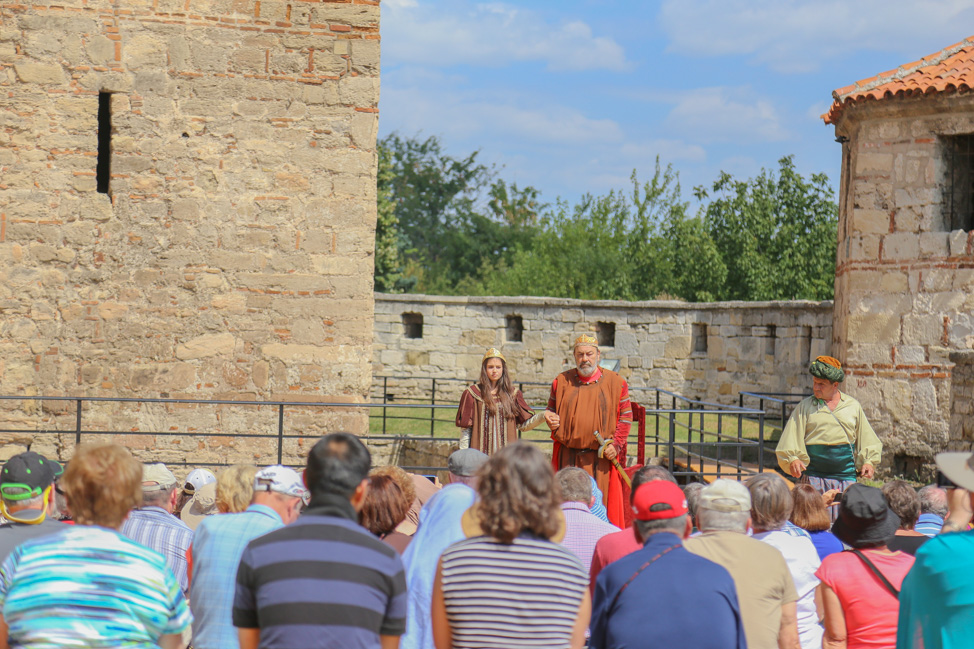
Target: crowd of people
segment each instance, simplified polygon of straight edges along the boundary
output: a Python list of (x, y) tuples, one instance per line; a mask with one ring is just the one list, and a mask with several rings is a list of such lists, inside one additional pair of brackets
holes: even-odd
[[(682, 485), (667, 468), (657, 465), (623, 468), (631, 415), (627, 387), (619, 375), (600, 367), (596, 338), (583, 334), (572, 348), (577, 366), (555, 378), (546, 410), (533, 415), (511, 383), (502, 353), (492, 347), (483, 358), (480, 382), (465, 392), (456, 417), (464, 446), (449, 456), (446, 483), (393, 466), (373, 467), (369, 450), (358, 437), (341, 431), (323, 436), (310, 450), (304, 468), (233, 466), (214, 474), (200, 467), (179, 480), (164, 463), (141, 464), (126, 448), (113, 444), (80, 445), (66, 465), (29, 451), (9, 458), (0, 473), (0, 647), (107, 647), (225, 649), (345, 648), (468, 649), (692, 647), (702, 649), (835, 649), (842, 648), (955, 649), (967, 646), (974, 615), (974, 530), (974, 454), (940, 453), (936, 464), (953, 485), (916, 487), (899, 479), (869, 487), (883, 451), (857, 402), (837, 389), (844, 376), (837, 360), (821, 356), (811, 364), (816, 394), (800, 404), (782, 434), (777, 456), (782, 471)], [(551, 458), (515, 435), (545, 421), (556, 447)]]
[(681, 486), (665, 467), (652, 465), (634, 471), (630, 496), (633, 524), (624, 530), (608, 522), (594, 478), (576, 466), (554, 471), (548, 458), (533, 444), (510, 442), (489, 456), (471, 447), (450, 455), (447, 485), (394, 467), (372, 467), (369, 451), (355, 435), (334, 432), (313, 445), (304, 468), (233, 466), (215, 475), (196, 469), (182, 483), (162, 464), (141, 464), (121, 445), (81, 445), (66, 467), (30, 451), (13, 457), (0, 469), (0, 616), (0, 647), (115, 646), (212, 649), (308, 647), (403, 647), (414, 649), (565, 647), (835, 648), (844, 647), (956, 648), (966, 646), (974, 610), (968, 566), (974, 545), (970, 489), (974, 490), (974, 455), (942, 454), (937, 461), (959, 487), (949, 492), (932, 484), (919, 490), (897, 479), (877, 488), (855, 482), (838, 497), (772, 473)]

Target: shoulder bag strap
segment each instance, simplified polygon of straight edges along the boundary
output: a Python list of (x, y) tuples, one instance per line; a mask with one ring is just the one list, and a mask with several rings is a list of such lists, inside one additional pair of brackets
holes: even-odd
[(875, 575), (889, 592), (898, 600), (899, 596), (899, 590), (895, 588), (892, 584), (864, 554), (859, 549), (852, 549), (851, 552), (855, 554)]
[(677, 543), (665, 549), (643, 564), (626, 582), (617, 592), (613, 598), (607, 610), (611, 614), (615, 607), (620, 596), (639, 575), (654, 562), (666, 554), (675, 549), (682, 546), (682, 543)]

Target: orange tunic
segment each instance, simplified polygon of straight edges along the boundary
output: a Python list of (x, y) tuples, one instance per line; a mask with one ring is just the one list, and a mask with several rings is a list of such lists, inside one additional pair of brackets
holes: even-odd
[(589, 378), (580, 377), (576, 369), (564, 372), (555, 379), (547, 408), (560, 416), (560, 427), (551, 435), (554, 441), (553, 464), (556, 470), (569, 466), (575, 466), (583, 469), (595, 478), (602, 493), (609, 520), (620, 527), (624, 526), (624, 503), (621, 478), (609, 460), (597, 456), (599, 446), (593, 431), (599, 431), (605, 439), (614, 441), (619, 451), (619, 460), (624, 466), (626, 445), (632, 418), (627, 384), (621, 376), (614, 372), (600, 368)]

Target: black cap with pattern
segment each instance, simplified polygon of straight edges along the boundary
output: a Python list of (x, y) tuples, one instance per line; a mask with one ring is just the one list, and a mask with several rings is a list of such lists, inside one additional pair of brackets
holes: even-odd
[(35, 452), (29, 451), (11, 457), (5, 464), (0, 472), (0, 493), (6, 500), (23, 500), (40, 495), (48, 487), (53, 484), (56, 470), (55, 464)]

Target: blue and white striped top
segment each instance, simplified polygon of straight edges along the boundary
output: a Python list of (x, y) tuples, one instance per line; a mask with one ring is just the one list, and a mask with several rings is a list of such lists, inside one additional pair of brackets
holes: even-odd
[(486, 536), (470, 538), (451, 545), (441, 556), (443, 594), (453, 640), (453, 649), (525, 649), (531, 647), (556, 649), (570, 646), (572, 632), (589, 579), (579, 559), (563, 546), (538, 537), (522, 535), (508, 545)]
[(134, 649), (157, 649), (161, 635), (180, 633), (190, 625), (192, 617), (179, 585), (161, 554), (132, 541), (116, 531), (102, 527), (74, 525), (54, 534), (29, 541), (17, 547), (0, 567), (0, 612), (9, 628), (9, 642), (12, 647), (27, 646), (38, 649), (69, 647), (123, 647)]

